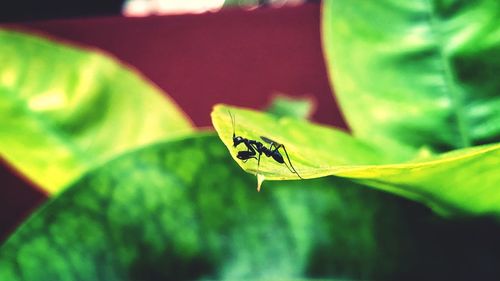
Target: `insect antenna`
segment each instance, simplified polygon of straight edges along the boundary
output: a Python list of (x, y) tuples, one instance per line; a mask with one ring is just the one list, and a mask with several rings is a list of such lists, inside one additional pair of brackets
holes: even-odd
[(235, 119), (233, 115), (231, 113), (229, 109), (228, 112), (231, 118), (233, 131), (233, 140), (235, 137)]

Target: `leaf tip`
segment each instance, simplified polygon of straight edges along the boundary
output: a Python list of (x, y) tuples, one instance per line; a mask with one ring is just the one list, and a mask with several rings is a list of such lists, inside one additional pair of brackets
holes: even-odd
[(260, 174), (257, 174), (257, 191), (260, 192), (263, 181), (264, 183), (265, 178), (266, 177)]

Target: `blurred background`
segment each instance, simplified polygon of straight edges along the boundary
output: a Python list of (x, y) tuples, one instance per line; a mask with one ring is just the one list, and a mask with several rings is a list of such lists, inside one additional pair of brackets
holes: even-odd
[[(97, 48), (110, 54), (136, 69), (164, 91), (187, 113), (197, 127), (211, 126), (210, 113), (214, 103), (225, 103), (261, 109), (267, 107), (275, 95), (282, 94), (312, 100), (316, 106), (312, 119), (318, 122), (347, 128), (331, 92), (321, 48), (320, 29), (320, 1), (290, 0), (258, 1), (244, 0), (183, 1), (179, 0), (81, 1), (56, 1), (15, 1), (0, 10), (0, 24), (4, 27), (39, 34), (88, 48)], [(4, 239), (35, 207), (47, 199), (45, 194), (2, 163), (0, 178), (3, 183), (0, 199), (0, 239)]]
[(296, 6), (306, 3), (319, 3), (319, 0), (184, 0), (121, 0), (99, 1), (94, 0), (86, 1), (71, 2), (58, 0), (41, 1), (30, 0), (26, 1), (14, 1), (5, 6), (0, 10), (0, 20), (3, 22), (9, 22), (33, 20), (63, 18), (105, 16), (114, 16), (118, 15), (131, 16), (165, 15), (178, 14), (187, 14), (209, 12), (216, 12), (222, 9), (233, 8), (245, 9), (249, 10), (261, 7), (271, 7)]

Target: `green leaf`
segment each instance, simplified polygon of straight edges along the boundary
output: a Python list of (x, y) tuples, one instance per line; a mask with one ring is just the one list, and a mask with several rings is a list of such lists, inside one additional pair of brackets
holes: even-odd
[(349, 178), (380, 189), (424, 203), (443, 215), (461, 215), (500, 214), (500, 195), (498, 191), (500, 159), (500, 143), (458, 150), (436, 156), (416, 157), (411, 161), (399, 163), (377, 150), (342, 132), (298, 120), (285, 118), (278, 119), (273, 116), (233, 107), (217, 105), (212, 113), (212, 121), (221, 139), (229, 150), (234, 160), (246, 171), (254, 174), (258, 173), (269, 180), (298, 179), (297, 175), (289, 171), (286, 167), (263, 154), (260, 167), (257, 167), (257, 160), (251, 159), (245, 163), (237, 158), (238, 151), (246, 150), (243, 144), (234, 149), (232, 140), (233, 126), (229, 111), (234, 116), (236, 135), (255, 140), (261, 141), (260, 136), (265, 136), (285, 145), (293, 165), (302, 178), (315, 178), (331, 175)]
[(182, 134), (192, 130), (190, 122), (180, 109), (156, 87), (147, 82), (140, 76), (109, 57), (96, 51), (89, 51), (56, 43), (42, 38), (5, 30), (0, 31), (0, 155), (31, 180), (50, 193), (57, 192), (88, 170), (125, 151)]
[(290, 117), (300, 119), (309, 119), (314, 112), (315, 104), (313, 99), (305, 97), (303, 98), (290, 97), (282, 94), (277, 94), (273, 99), (271, 104), (265, 111), (278, 117)]
[[(122, 156), (96, 169), (47, 203), (13, 234), (0, 250), (0, 280), (191, 280), (196, 279), (253, 280), (285, 280), (306, 277), (347, 277), (365, 280), (370, 277), (383, 279), (399, 269), (395, 265), (403, 253), (400, 243), (405, 220), (400, 219), (399, 203), (392, 197), (381, 193), (363, 189), (358, 185), (333, 177), (302, 182), (290, 181), (275, 182), (265, 191), (257, 193), (253, 187), (253, 177), (243, 173), (225, 152), (225, 148), (214, 134), (202, 134), (151, 146)], [(392, 242), (389, 246), (383, 243), (387, 238)]]
[(496, 142), (500, 141), (500, 80), (497, 75), (500, 71), (500, 2), (496, 0), (467, 1), (463, 0), (440, 1), (436, 0), (396, 1), (392, 0), (372, 1), (342, 1), (328, 0), (323, 3), (322, 22), (322, 34), (328, 67), (338, 99), (355, 136), (376, 144), (381, 148), (399, 152), (427, 145), (436, 151), (447, 151), (453, 149)]
[[(230, 151), (233, 158), (243, 169), (253, 173), (258, 172), (270, 180), (299, 179), (297, 175), (290, 173), (286, 166), (275, 161), (271, 158), (262, 156), (260, 170), (257, 166), (257, 161), (251, 159), (245, 163), (237, 159), (237, 151), (246, 150), (243, 144), (234, 149), (232, 137), (234, 131), (237, 136), (241, 136), (248, 139), (255, 140), (266, 143), (259, 137), (263, 136), (285, 145), (292, 164), (303, 178), (314, 178), (332, 174), (328, 169), (332, 166), (361, 165), (390, 163), (401, 159), (397, 156), (383, 154), (373, 147), (356, 139), (344, 132), (326, 126), (314, 125), (306, 121), (293, 118), (278, 118), (272, 115), (260, 113), (255, 111), (224, 105), (216, 105), (212, 113), (212, 122), (221, 139)], [(231, 118), (231, 114), (234, 118), (234, 128)], [(410, 156), (406, 156), (402, 159), (406, 159)]]

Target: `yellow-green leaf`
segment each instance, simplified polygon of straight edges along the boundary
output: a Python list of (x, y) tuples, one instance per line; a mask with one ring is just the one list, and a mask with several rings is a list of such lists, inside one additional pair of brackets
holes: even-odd
[(129, 69), (107, 56), (101, 53), (68, 46), (30, 35), (0, 29), (0, 156), (49, 193), (57, 192), (77, 178), (87, 170), (125, 151), (151, 143), (177, 136), (192, 129), (190, 122), (179, 108), (157, 88)]
[(294, 119), (280, 118), (244, 109), (220, 105), (215, 107), (212, 116), (213, 123), (220, 137), (227, 147), (235, 161), (247, 172), (261, 174), (268, 180), (299, 179), (297, 175), (289, 171), (286, 167), (263, 154), (259, 168), (255, 159), (250, 159), (244, 164), (237, 156), (238, 151), (246, 150), (244, 143), (234, 148), (232, 139), (233, 129), (230, 113), (235, 117), (235, 132), (237, 136), (262, 142), (259, 136), (264, 136), (285, 145), (293, 165), (302, 178), (315, 178), (331, 175), (349, 178), (377, 188), (397, 194), (426, 204), (442, 214), (459, 215), (500, 214), (500, 194), (497, 187), (500, 182), (500, 143), (458, 150), (439, 155), (423, 156), (419, 155), (398, 157), (384, 153), (340, 131)]

